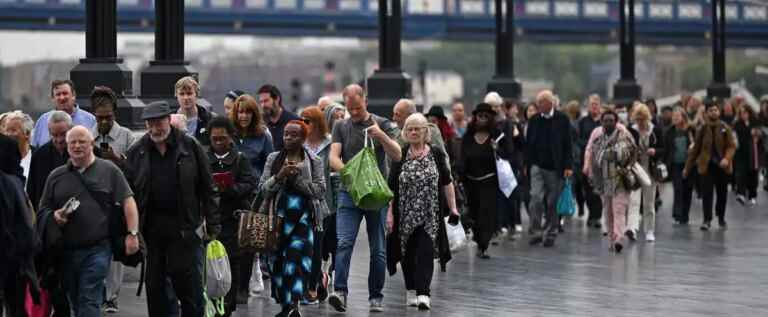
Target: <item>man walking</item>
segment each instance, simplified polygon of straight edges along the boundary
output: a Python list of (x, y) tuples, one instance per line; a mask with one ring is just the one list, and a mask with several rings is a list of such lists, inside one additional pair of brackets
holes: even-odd
[(31, 161), (29, 175), (26, 186), (27, 192), (32, 203), (36, 210), (40, 201), (46, 181), (50, 173), (56, 168), (65, 164), (69, 160), (69, 155), (67, 151), (66, 134), (72, 127), (72, 120), (69, 114), (63, 111), (52, 111), (49, 116), (46, 132), (50, 133), (50, 140), (34, 151)]
[(696, 134), (693, 148), (689, 153), (683, 175), (686, 179), (690, 175), (691, 169), (695, 167), (698, 174), (699, 188), (702, 198), (703, 222), (700, 228), (703, 231), (707, 231), (711, 228), (713, 196), (716, 191), (717, 199), (715, 207), (720, 228), (726, 229), (725, 213), (726, 209), (728, 192), (727, 187), (729, 178), (733, 171), (733, 159), (736, 148), (731, 128), (720, 120), (720, 109), (715, 101), (706, 104), (706, 121), (698, 130)]
[(195, 138), (201, 145), (208, 146), (210, 141), (207, 126), (210, 120), (215, 114), (206, 108), (197, 104), (198, 97), (200, 92), (200, 85), (194, 77), (187, 76), (178, 80), (175, 85), (175, 94), (179, 105), (178, 114), (182, 114), (186, 116), (186, 134), (191, 137)]
[[(366, 221), (370, 249), (369, 294), (370, 312), (383, 312), (383, 296), (382, 291), (384, 284), (386, 265), (385, 234), (386, 207), (379, 210), (364, 210), (356, 206), (346, 188), (342, 185), (339, 194), (337, 217), (337, 236), (338, 240), (335, 269), (334, 293), (329, 297), (329, 302), (338, 312), (346, 312), (348, 288), (348, 279), (353, 248), (358, 234), (360, 223), (364, 217)], [(385, 155), (395, 163), (401, 160), (401, 148), (396, 140), (398, 130), (392, 121), (367, 112), (367, 98), (361, 86), (353, 84), (346, 87), (342, 93), (351, 118), (337, 122), (334, 126), (329, 160), (332, 169), (337, 172), (341, 171), (347, 162), (363, 149), (366, 129), (369, 137), (375, 141), (375, 151), (379, 169), (386, 179), (387, 172)]]
[(299, 116), (291, 112), (286, 110), (283, 104), (283, 99), (281, 93), (278, 88), (270, 84), (266, 84), (259, 88), (258, 92), (258, 101), (264, 113), (264, 117), (272, 137), (274, 151), (280, 151), (283, 147), (283, 131), (288, 122), (295, 120), (302, 120)]
[(214, 239), (220, 230), (217, 205), (214, 199), (212, 178), (206, 151), (193, 138), (172, 127), (170, 123), (171, 108), (165, 101), (151, 102), (145, 109), (142, 116), (149, 131), (127, 151), (127, 173), (136, 193), (138, 205), (142, 212), (143, 233), (146, 239), (148, 252), (146, 274), (148, 316), (153, 317), (168, 317), (177, 305), (176, 300), (170, 300), (167, 287), (169, 278), (174, 292), (181, 303), (181, 315), (203, 317), (205, 302), (203, 291), (204, 239)]
[[(531, 228), (533, 235), (529, 242), (533, 245), (543, 242), (544, 247), (553, 247), (558, 231), (559, 220), (556, 213), (555, 204), (561, 193), (565, 178), (571, 177), (573, 163), (571, 137), (570, 133), (571, 127), (567, 116), (555, 109), (556, 97), (548, 89), (537, 94), (536, 101), (539, 113), (531, 119), (528, 128), (528, 137), (525, 149), (526, 155), (529, 159), (531, 183)], [(542, 214), (546, 222), (542, 225)]]
[[(109, 87), (96, 86), (90, 96), (91, 108), (95, 115), (97, 123), (93, 134), (97, 136), (95, 140), (97, 146), (100, 150), (100, 157), (108, 160), (115, 164), (121, 168), (125, 166), (125, 154), (130, 146), (134, 143), (135, 139), (131, 131), (126, 128), (119, 125), (116, 121), (116, 112), (117, 98), (115, 94)], [(117, 261), (112, 261), (106, 283), (106, 297), (104, 305), (105, 312), (110, 313), (115, 313), (119, 312), (118, 301), (120, 289), (122, 285), (124, 272), (124, 268), (123, 264)]]
[[(579, 130), (578, 140), (576, 145), (579, 149), (580, 154), (583, 162), (585, 155), (586, 147), (593, 130), (601, 125), (601, 121), (602, 105), (600, 95), (594, 94), (589, 96), (588, 101), (588, 109), (589, 113), (578, 121), (578, 132)], [(580, 174), (583, 178), (581, 183), (584, 196), (589, 213), (587, 223), (587, 227), (597, 228), (601, 228), (602, 208), (602, 202), (600, 197), (596, 192), (591, 183), (586, 175)]]
[[(93, 137), (88, 129), (78, 125), (66, 134), (67, 148), (71, 159), (66, 165), (56, 168), (49, 177), (42, 195), (40, 209), (42, 214), (51, 213), (54, 221), (61, 229), (65, 262), (61, 263), (62, 281), (71, 307), (72, 315), (78, 317), (101, 317), (100, 307), (104, 301), (104, 283), (112, 256), (111, 244), (110, 217), (125, 217), (128, 234), (125, 239), (125, 248), (127, 255), (135, 254), (139, 249), (138, 232), (138, 213), (130, 186), (119, 168), (107, 160), (96, 158), (93, 152)], [(122, 206), (123, 214), (114, 214), (112, 208), (116, 203)], [(71, 204), (73, 198), (80, 203)]]
[(39, 118), (35, 124), (32, 142), (32, 147), (39, 147), (50, 141), (50, 134), (48, 130), (50, 116), (56, 111), (61, 111), (65, 112), (71, 117), (72, 125), (80, 125), (90, 129), (94, 127), (96, 123), (95, 117), (90, 113), (79, 108), (76, 102), (75, 87), (73, 82), (69, 80), (54, 80), (51, 85), (51, 97), (56, 109), (45, 113)]

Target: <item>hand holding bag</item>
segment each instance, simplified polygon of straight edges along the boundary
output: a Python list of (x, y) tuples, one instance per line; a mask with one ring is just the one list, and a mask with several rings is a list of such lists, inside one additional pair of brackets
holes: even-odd
[(347, 163), (341, 171), (342, 181), (353, 200), (354, 204), (361, 209), (377, 211), (386, 206), (393, 199), (394, 195), (388, 186), (386, 181), (379, 170), (374, 151), (373, 141), (369, 138), (366, 129), (364, 142), (365, 142), (364, 148), (351, 159)]
[[(504, 194), (507, 198), (511, 195), (518, 184), (510, 163), (509, 161), (498, 156), (494, 150), (494, 155), (496, 162), (496, 169), (499, 186), (499, 188)], [(500, 136), (493, 141), (496, 144), (505, 136), (503, 132)], [(497, 148), (494, 144), (494, 149)]]
[(565, 216), (569, 217), (574, 215), (576, 210), (576, 203), (573, 194), (571, 180), (570, 178), (566, 178), (564, 186), (562, 191), (558, 199), (556, 207), (557, 214), (561, 216)]

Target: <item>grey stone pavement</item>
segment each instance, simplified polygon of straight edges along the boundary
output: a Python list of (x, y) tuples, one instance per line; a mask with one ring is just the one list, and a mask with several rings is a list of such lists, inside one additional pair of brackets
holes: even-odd
[[(432, 287), (432, 310), (424, 313), (406, 306), (402, 275), (388, 276), (385, 287), (385, 313), (369, 313), (367, 299), (368, 248), (366, 235), (361, 234), (356, 245), (350, 277), (350, 295), (347, 316), (641, 316), (768, 316), (768, 199), (761, 189), (758, 206), (750, 208), (739, 205), (731, 192), (727, 211), (728, 231), (721, 231), (715, 223), (711, 232), (700, 232), (701, 204), (695, 198), (690, 227), (677, 227), (672, 224), (671, 214), (672, 194), (670, 184), (663, 188), (663, 205), (657, 218), (657, 242), (652, 244), (640, 240), (629, 244), (619, 256), (608, 252), (608, 244), (599, 231), (585, 228), (585, 219), (571, 219), (554, 248), (529, 247), (525, 235), (521, 241), (501, 240), (501, 244), (490, 248), (491, 260), (482, 260), (475, 257), (476, 247), (468, 246), (456, 252), (445, 273), (435, 271)], [(134, 296), (137, 283), (126, 284), (120, 297), (121, 312), (112, 316), (146, 316), (145, 299)], [(235, 316), (274, 316), (280, 308), (266, 297), (251, 298), (248, 305), (239, 306)], [(325, 304), (303, 308), (303, 316), (345, 316)]]

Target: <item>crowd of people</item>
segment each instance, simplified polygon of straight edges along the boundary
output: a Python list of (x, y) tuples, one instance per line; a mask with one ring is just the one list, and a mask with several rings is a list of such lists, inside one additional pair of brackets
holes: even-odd
[[(219, 239), (229, 255), (232, 286), (224, 299), (224, 317), (266, 290), (263, 281), (269, 279), (269, 295), (282, 308), (278, 316), (301, 316), (301, 306), (326, 302), (339, 312), (347, 311), (351, 260), (361, 223), (365, 219), (370, 252), (368, 286), (370, 312), (383, 312), (383, 290), (387, 272), (392, 275), (402, 268), (407, 305), (429, 311), (431, 282), (436, 259), (443, 271), (451, 258), (446, 226), (462, 223), (476, 244), (479, 259), (491, 258), (490, 247), (503, 237), (514, 240), (524, 236), (522, 210), (528, 214), (528, 243), (551, 248), (566, 229), (557, 205), (564, 190), (572, 190), (579, 218), (586, 215), (588, 228), (603, 231), (612, 252), (620, 253), (627, 239), (654, 242), (660, 187), (670, 182), (674, 190), (671, 215), (677, 225), (687, 225), (694, 193), (702, 200), (703, 219), (700, 230), (711, 230), (713, 202), (720, 229), (727, 229), (726, 212), (729, 184), (742, 205), (756, 206), (760, 174), (767, 166), (768, 97), (763, 97), (757, 112), (740, 98), (704, 100), (685, 94), (676, 105), (659, 109), (652, 99), (626, 106), (606, 105), (598, 94), (562, 105), (552, 90), (540, 91), (530, 103), (507, 99), (492, 91), (467, 114), (461, 101), (450, 105), (450, 119), (442, 107), (432, 107), (423, 115), (412, 100), (402, 99), (393, 105), (391, 120), (369, 112), (365, 88), (354, 84), (344, 88), (342, 104), (326, 96), (294, 113), (289, 111), (277, 86), (264, 85), (252, 95), (237, 89), (227, 93), (223, 101), (225, 113), (219, 115), (197, 103), (201, 85), (192, 77), (183, 77), (175, 85), (178, 108), (162, 100), (147, 105), (141, 116), (147, 132), (134, 132), (118, 124), (117, 96), (109, 87), (97, 86), (91, 91), (89, 112), (77, 106), (74, 85), (70, 80), (53, 81), (50, 93), (55, 108), (35, 120), (19, 110), (0, 115), (0, 187), (2, 258), (0, 262), (0, 316), (26, 316), (25, 298), (49, 297), (54, 316), (92, 317), (117, 312), (124, 269), (122, 258), (139, 255), (144, 262), (148, 316), (204, 316), (207, 302), (204, 279), (206, 243)], [(395, 195), (388, 205), (372, 211), (357, 205), (340, 175), (346, 164), (371, 143), (380, 172)], [(272, 252), (256, 253), (240, 249), (238, 237), (239, 210), (249, 210), (255, 197), (268, 200), (279, 219), (278, 238)], [(504, 191), (505, 172), (499, 169), (508, 163), (517, 185), (509, 194)]]

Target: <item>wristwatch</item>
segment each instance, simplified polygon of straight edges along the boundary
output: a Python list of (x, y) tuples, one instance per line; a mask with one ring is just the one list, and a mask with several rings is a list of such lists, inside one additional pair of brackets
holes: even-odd
[(131, 236), (138, 237), (138, 231), (136, 230), (131, 230), (127, 233)]

